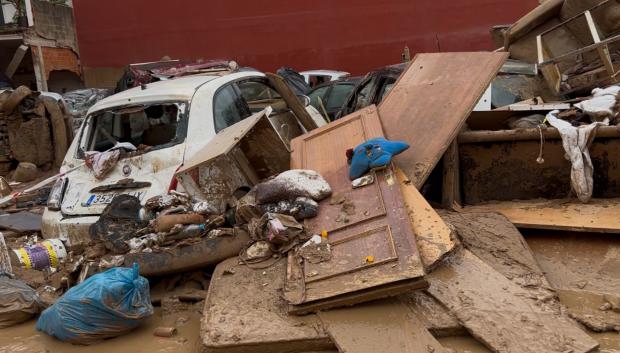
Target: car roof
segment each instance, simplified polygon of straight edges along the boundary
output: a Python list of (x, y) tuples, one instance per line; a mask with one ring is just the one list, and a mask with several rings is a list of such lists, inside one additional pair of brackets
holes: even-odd
[(136, 104), (158, 101), (190, 101), (196, 91), (203, 85), (217, 78), (221, 77), (221, 75), (192, 75), (169, 80), (160, 81), (146, 84), (146, 88), (136, 87), (120, 92), (105, 98), (95, 104), (89, 111), (89, 113), (113, 107), (135, 103)]
[(329, 81), (316, 86), (311, 90), (311, 92), (316, 90), (317, 89), (324, 87), (345, 83), (355, 85), (360, 81), (361, 81), (362, 77), (360, 76), (354, 76), (352, 77), (346, 77), (338, 79), (333, 81)]
[(329, 76), (336, 75), (341, 75), (339, 76), (346, 75), (350, 75), (350, 73), (342, 71), (330, 70), (318, 69), (320, 70), (309, 70), (300, 72), (300, 74), (305, 75), (331, 75)]

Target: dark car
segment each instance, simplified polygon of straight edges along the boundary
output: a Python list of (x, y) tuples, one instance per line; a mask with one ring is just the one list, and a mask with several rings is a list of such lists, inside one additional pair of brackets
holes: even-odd
[(388, 66), (371, 71), (361, 80), (347, 98), (340, 111), (335, 116), (335, 120), (372, 104), (379, 104), (383, 98), (389, 91), (407, 66), (407, 62)]
[(310, 99), (310, 104), (319, 111), (323, 115), (327, 115), (330, 121), (334, 120), (336, 115), (341, 109), (345, 101), (350, 94), (361, 80), (361, 77), (349, 77), (328, 82), (315, 87), (315, 88), (307, 94)]

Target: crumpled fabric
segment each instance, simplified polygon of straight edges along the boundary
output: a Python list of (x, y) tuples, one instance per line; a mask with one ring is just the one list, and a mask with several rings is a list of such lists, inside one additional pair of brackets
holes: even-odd
[[(350, 163), (349, 172), (349, 179), (354, 180), (362, 176), (372, 169), (387, 166), (391, 161), (394, 156), (399, 154), (409, 148), (409, 145), (403, 141), (390, 141), (383, 138), (373, 138), (359, 145), (353, 150)], [(348, 158), (350, 152), (347, 152)]]
[(12, 326), (27, 320), (41, 312), (43, 306), (36, 291), (21, 280), (13, 279), (4, 276), (0, 276), (0, 328), (4, 328)]
[(85, 163), (87, 167), (93, 171), (95, 178), (99, 179), (103, 179), (114, 167), (117, 163), (120, 157), (120, 150), (119, 149), (103, 152), (94, 152), (90, 151), (86, 153)]
[(592, 89), (593, 98), (574, 104), (574, 106), (580, 109), (593, 118), (598, 119), (614, 116), (617, 112), (614, 111), (617, 103), (617, 98), (620, 91), (620, 86), (611, 86), (603, 89), (599, 88)]
[(568, 122), (557, 118), (558, 110), (549, 112), (546, 118), (549, 123), (558, 130), (561, 136), (563, 147), (566, 153), (565, 158), (571, 162), (571, 187), (581, 202), (586, 203), (590, 200), (593, 190), (593, 166), (588, 148), (595, 136), (598, 127), (602, 125), (608, 125), (608, 119), (602, 122), (597, 122), (584, 126), (574, 127)]
[(308, 197), (316, 201), (320, 201), (330, 196), (332, 192), (331, 187), (324, 178), (315, 171), (309, 170), (303, 170), (289, 170), (282, 173), (271, 179), (259, 184), (255, 187), (256, 193), (256, 200), (257, 204), (276, 203), (283, 200), (293, 200), (299, 197)]

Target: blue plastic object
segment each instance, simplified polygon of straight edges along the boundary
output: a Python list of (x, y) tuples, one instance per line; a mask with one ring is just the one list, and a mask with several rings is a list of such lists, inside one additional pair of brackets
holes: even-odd
[(78, 285), (68, 290), (57, 302), (42, 313), (36, 324), (37, 330), (42, 331), (63, 341), (81, 344), (89, 344), (102, 339), (118, 336), (128, 332), (137, 327), (142, 321), (153, 314), (148, 281), (143, 277), (139, 275), (138, 265), (134, 263), (133, 268), (113, 268), (105, 272), (94, 275)]
[(349, 176), (351, 180), (357, 179), (365, 174), (371, 169), (387, 166), (391, 162), (392, 157), (404, 151), (409, 148), (408, 144), (402, 141), (390, 141), (383, 138), (372, 138), (361, 144), (354, 149), (349, 170)]

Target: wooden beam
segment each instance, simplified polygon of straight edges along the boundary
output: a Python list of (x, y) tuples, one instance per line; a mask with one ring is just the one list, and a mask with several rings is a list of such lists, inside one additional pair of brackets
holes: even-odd
[[(611, 57), (610, 58), (609, 50), (607, 45), (603, 45), (596, 48), (600, 58), (606, 69), (609, 75), (614, 76), (615, 72)], [(593, 19), (590, 11), (585, 11), (584, 13), (588, 27), (592, 36), (594, 44), (602, 42), (599, 36), (598, 29)]]
[(460, 194), (459, 166), (458, 145), (457, 139), (454, 139), (450, 145), (443, 158), (443, 176), (442, 199), (443, 208), (448, 209), (453, 209), (455, 203), (459, 204), (461, 203)]
[(23, 44), (19, 46), (15, 52), (11, 61), (7, 67), (5, 71), (6, 76), (10, 78), (12, 78), (22, 61), (29, 47)]

